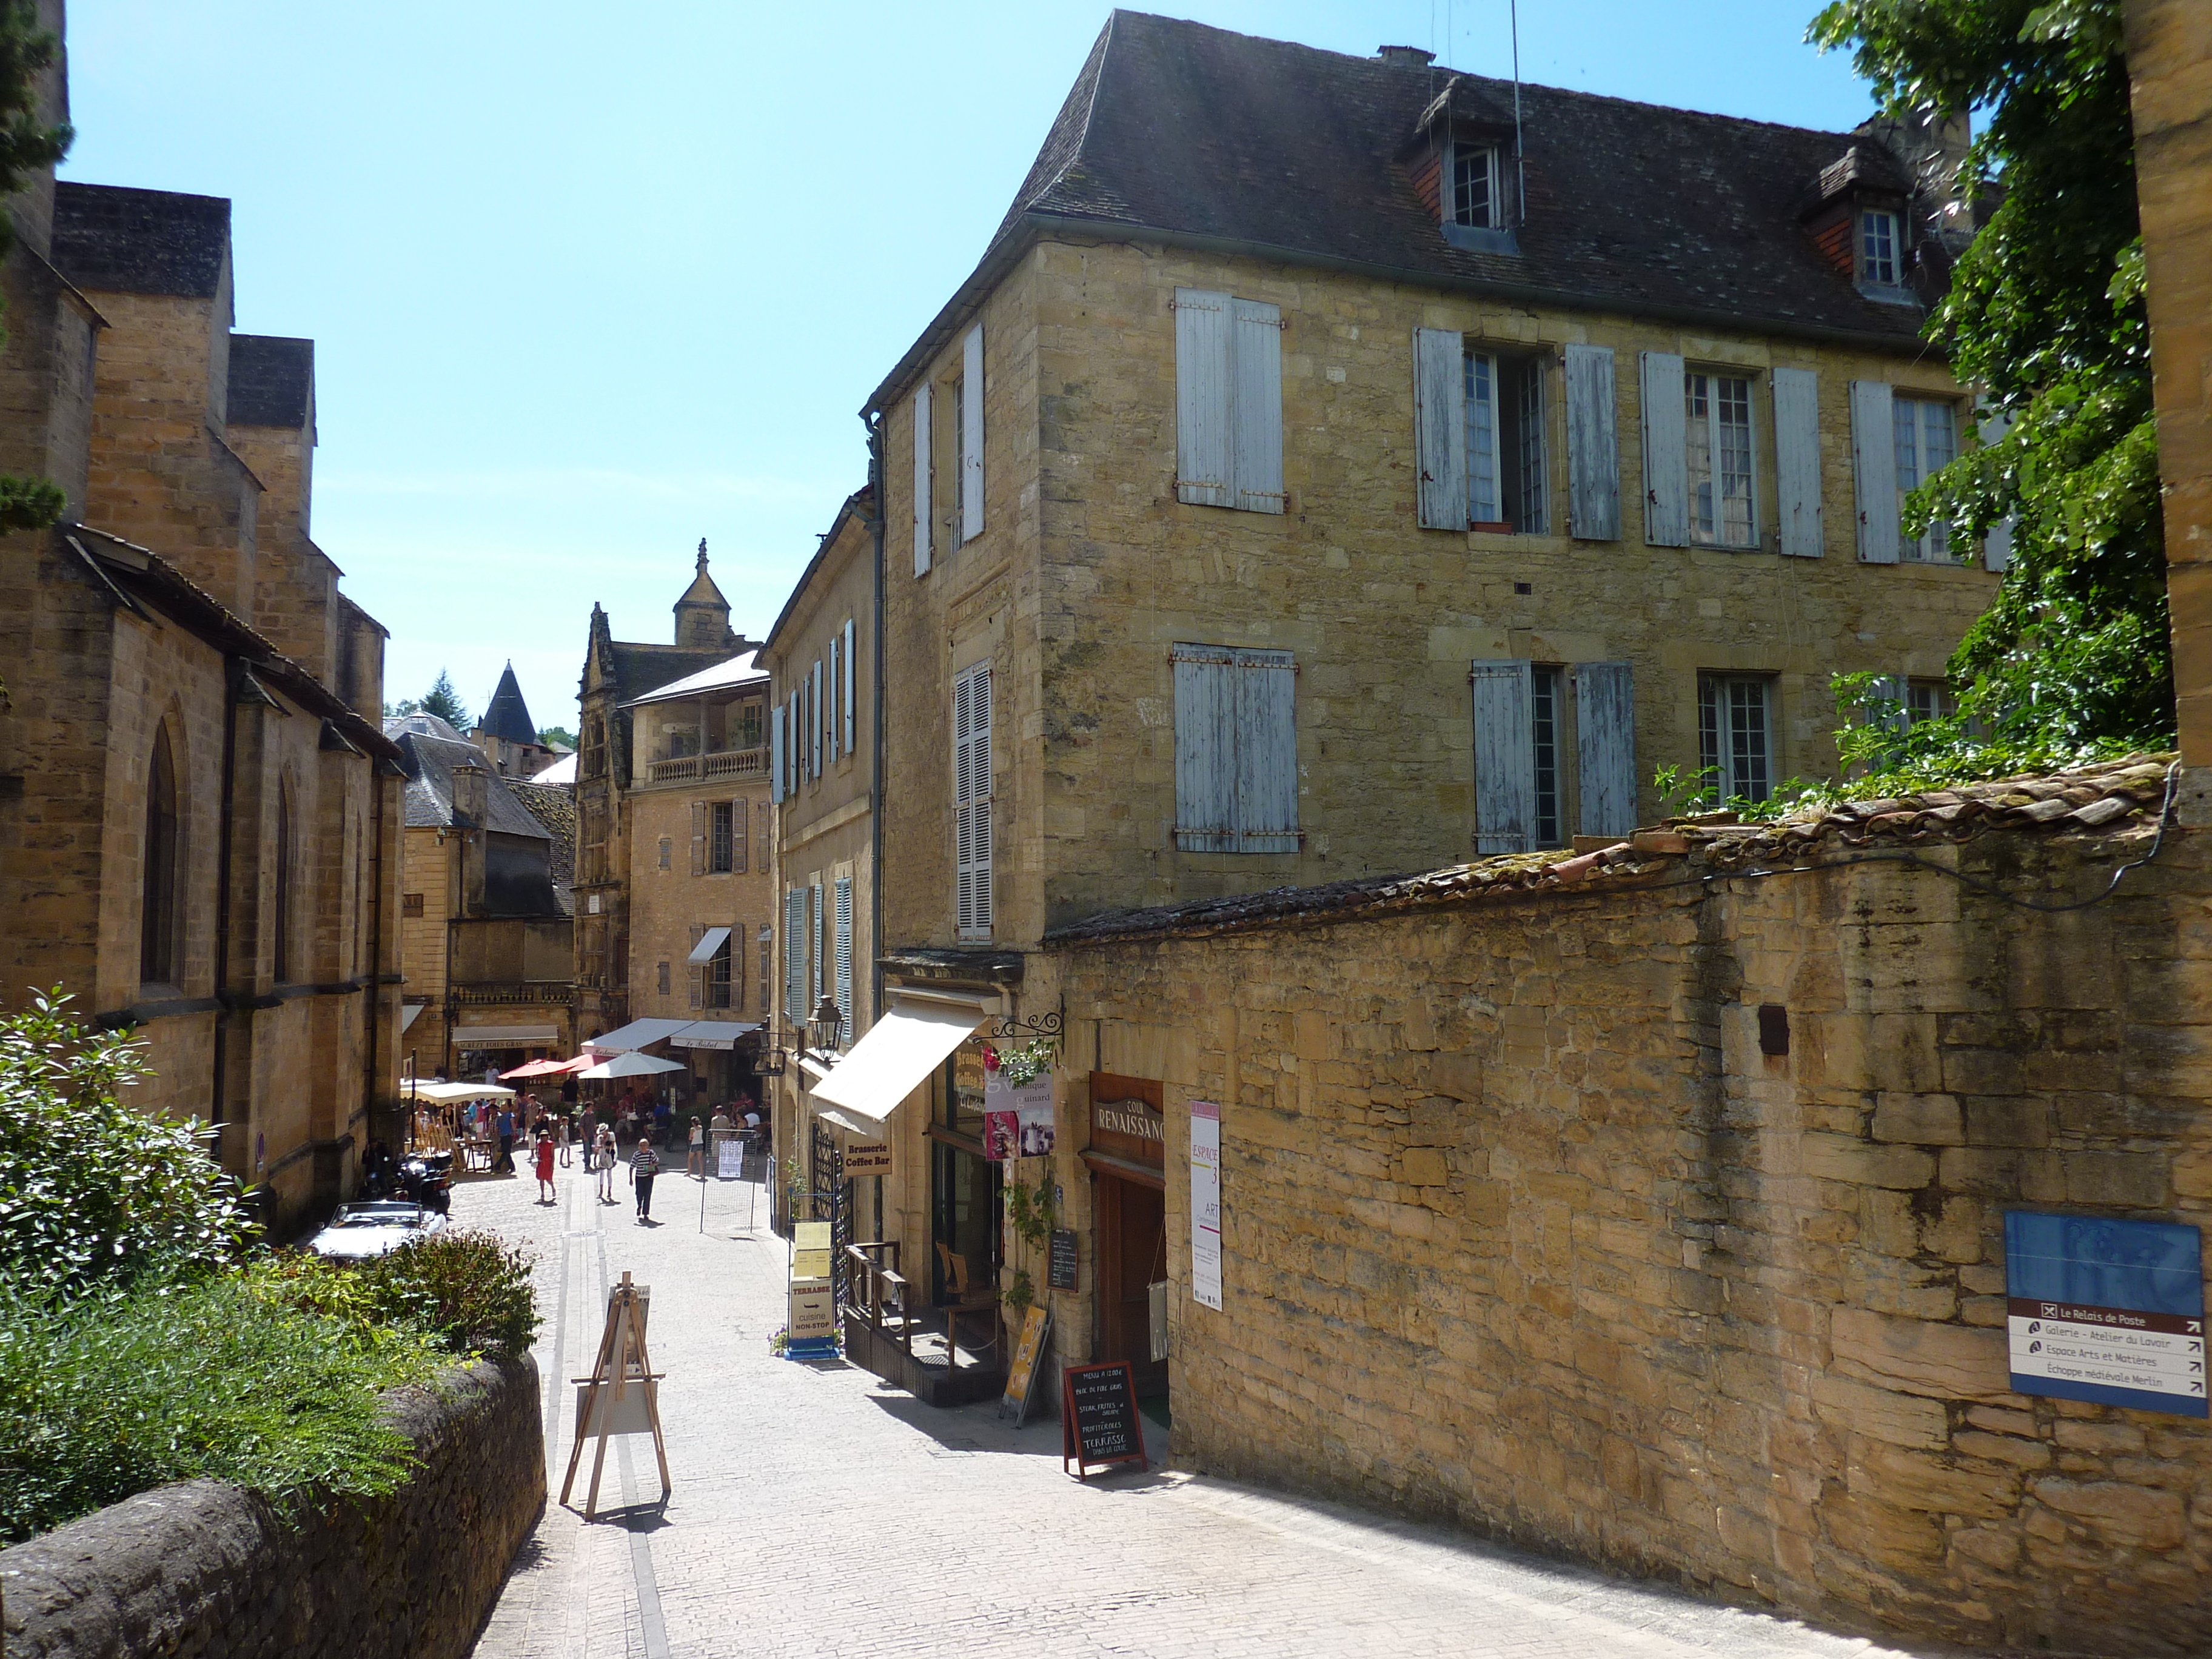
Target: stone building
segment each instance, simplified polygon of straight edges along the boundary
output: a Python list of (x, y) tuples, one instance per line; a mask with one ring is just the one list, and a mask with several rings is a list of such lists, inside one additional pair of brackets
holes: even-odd
[(499, 776), (508, 778), (531, 779), (553, 765), (564, 751), (541, 741), (509, 661), (484, 712), (467, 737), (483, 750)]
[(634, 867), (633, 825), (629, 798), (654, 760), (671, 758), (665, 752), (636, 758), (631, 702), (685, 677), (714, 669), (751, 647), (729, 627), (729, 606), (708, 573), (707, 548), (701, 541), (694, 580), (676, 604), (672, 644), (616, 641), (605, 610), (594, 605), (580, 686), (579, 751), (576, 759), (576, 1011), (579, 1035), (586, 1038), (611, 1032), (631, 1018), (629, 880)]
[(435, 715), (419, 713), (386, 722), (407, 778), (400, 866), (400, 960), (405, 1070), (411, 1076), (478, 1077), (488, 1067), (503, 1071), (540, 1058), (568, 1058), (575, 1052), (573, 897), (564, 877), (562, 796), (497, 774), (481, 747)]
[[(3, 270), (8, 338), (0, 362), (0, 471), (54, 480), (68, 496), (61, 525), (0, 539), (0, 1006), (19, 1006), (31, 987), (63, 986), (80, 1014), (142, 1036), (154, 1074), (138, 1094), (146, 1109), (210, 1125), (214, 1152), (284, 1228), (349, 1191), (364, 1135), (396, 1127), (398, 754), (373, 720), (380, 707), (384, 630), (337, 592), (338, 570), (309, 536), (316, 400), (312, 342), (234, 334), (229, 202), (220, 198), (56, 181), (45, 174), (8, 204), (17, 235)], [(66, 89), (58, 71), (46, 89), (49, 117), (66, 116)], [(58, 30), (60, 5), (40, 12)]]
[[(1152, 1142), (1085, 1149), (1079, 1128), (1027, 1173), (983, 1157), (984, 1047), (1051, 1037), (1063, 1002), (1045, 932), (1091, 913), (1413, 870), (1616, 835), (1665, 811), (1656, 770), (1708, 771), (1719, 794), (1764, 798), (1784, 778), (1833, 769), (1832, 675), (1863, 671), (1904, 682), (1914, 707), (1938, 706), (1946, 658), (1995, 589), (2003, 540), (1954, 562), (1940, 538), (1904, 538), (1899, 501), (1925, 468), (1975, 439), (1966, 397), (1918, 331), (1971, 217), (1948, 192), (1962, 133), (1808, 131), (1527, 86), (1457, 75), (1403, 47), (1364, 59), (1116, 11), (981, 261), (869, 399), (882, 524), (881, 1016), (905, 1061), (816, 1089), (823, 1103), (889, 1112), (902, 1165), (886, 1222), (945, 1298), (947, 1246), (975, 1285), (997, 1279), (1001, 1181), (1048, 1184), (1082, 1241), (1085, 1284), (1104, 1249), (1156, 1255), (1164, 1222)], [(1121, 1357), (1137, 1330), (1084, 1299), (1055, 1298), (1062, 1353)], [(924, 1010), (967, 1012), (971, 1036)]]

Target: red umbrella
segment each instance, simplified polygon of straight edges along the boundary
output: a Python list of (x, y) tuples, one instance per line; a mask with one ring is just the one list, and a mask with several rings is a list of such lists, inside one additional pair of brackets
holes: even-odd
[(501, 1074), (506, 1079), (545, 1078), (581, 1071), (595, 1063), (595, 1058), (588, 1054), (564, 1060), (545, 1060), (532, 1061)]

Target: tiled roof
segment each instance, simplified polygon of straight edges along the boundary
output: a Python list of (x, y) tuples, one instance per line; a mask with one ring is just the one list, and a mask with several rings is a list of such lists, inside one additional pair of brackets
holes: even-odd
[(630, 697), (640, 696), (678, 679), (708, 669), (728, 659), (732, 653), (727, 649), (696, 650), (675, 646), (610, 641), (617, 688)]
[(579, 819), (572, 789), (532, 781), (509, 780), (507, 784), (518, 802), (537, 819), (551, 840), (550, 875), (562, 912), (574, 915), (573, 887)]
[(213, 298), (217, 292), (229, 246), (230, 202), (226, 198), (64, 181), (57, 185), (52, 261), (72, 283), (87, 291)]
[(314, 342), (310, 339), (233, 334), (230, 338), (227, 417), (228, 425), (301, 428), (308, 422), (312, 406)]
[[(392, 723), (401, 729), (392, 733), (403, 752), (402, 763), (408, 772), (405, 822), (408, 827), (446, 827), (454, 823), (453, 771), (463, 763), (472, 763), (489, 771), (489, 763), (473, 744), (406, 729), (406, 720)], [(550, 840), (548, 830), (517, 800), (507, 781), (492, 773), (487, 785), (486, 828), (498, 833), (538, 840)]]
[(531, 720), (510, 661), (507, 666), (478, 726), (504, 741), (519, 744), (537, 744), (537, 729)]
[(1717, 815), (1676, 819), (1600, 850), (1498, 856), (1414, 875), (1373, 878), (1091, 916), (1051, 932), (1047, 944), (1075, 944), (1171, 935), (1206, 935), (1291, 921), (1352, 920), (1486, 898), (1587, 892), (1662, 878), (1670, 865), (1724, 872), (1846, 862), (1867, 851), (1930, 847), (2001, 831), (2112, 835), (2147, 830), (2160, 820), (2172, 772), (2172, 756), (2142, 756), (2055, 774), (1962, 785), (1917, 795), (1808, 809), (1770, 823), (1735, 825)]

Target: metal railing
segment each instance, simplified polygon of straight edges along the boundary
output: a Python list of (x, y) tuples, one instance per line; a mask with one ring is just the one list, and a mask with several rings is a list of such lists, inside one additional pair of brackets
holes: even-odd
[(565, 1006), (572, 1000), (574, 986), (573, 981), (488, 983), (477, 982), (452, 987), (449, 993), (453, 1003), (462, 1006), (482, 1006), (512, 1003)]
[(898, 1271), (900, 1245), (898, 1241), (874, 1241), (848, 1244), (845, 1249), (848, 1296), (843, 1305), (846, 1312), (858, 1316), (880, 1334), (900, 1343), (906, 1354), (912, 1356), (915, 1321), (908, 1309), (909, 1284)]

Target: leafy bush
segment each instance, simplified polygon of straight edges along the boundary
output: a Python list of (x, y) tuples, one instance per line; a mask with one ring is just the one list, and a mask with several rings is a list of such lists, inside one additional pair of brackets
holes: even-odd
[(530, 1253), (486, 1231), (446, 1231), (413, 1241), (355, 1268), (366, 1299), (383, 1318), (413, 1324), (430, 1332), (453, 1353), (509, 1358), (527, 1351), (542, 1321), (536, 1305)]
[(68, 1302), (90, 1293), (120, 1294), (139, 1273), (210, 1267), (233, 1260), (253, 1230), (233, 1182), (205, 1156), (197, 1127), (160, 1119), (122, 1103), (122, 1096), (145, 1075), (142, 1048), (119, 1033), (94, 1031), (76, 1021), (60, 993), (39, 997), (27, 1012), (0, 1018), (0, 1295)]
[(161, 1484), (203, 1476), (235, 1483), (288, 1507), (315, 1496), (387, 1493), (407, 1477), (413, 1457), (405, 1440), (385, 1420), (379, 1395), (394, 1386), (426, 1382), (451, 1361), (439, 1340), (417, 1325), (375, 1323), (368, 1288), (313, 1258), (266, 1258), (245, 1268), (183, 1279), (142, 1279), (131, 1297), (87, 1299), (67, 1310), (52, 1295), (0, 1303), (0, 1545), (18, 1540)]

